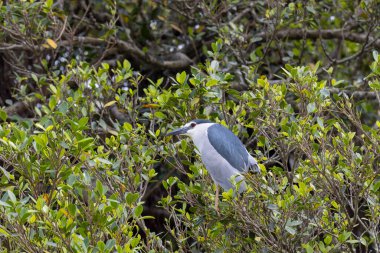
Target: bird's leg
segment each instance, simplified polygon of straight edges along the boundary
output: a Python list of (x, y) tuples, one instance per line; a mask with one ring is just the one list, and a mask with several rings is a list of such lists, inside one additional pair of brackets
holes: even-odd
[(216, 186), (215, 199), (215, 209), (219, 214), (219, 187), (216, 183), (215, 186)]

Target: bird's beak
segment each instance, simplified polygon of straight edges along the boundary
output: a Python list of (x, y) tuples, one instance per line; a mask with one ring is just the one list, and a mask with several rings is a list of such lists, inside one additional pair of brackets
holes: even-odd
[(189, 129), (189, 127), (181, 127), (183, 128), (176, 129), (173, 131), (166, 134), (165, 136), (175, 135), (186, 134)]

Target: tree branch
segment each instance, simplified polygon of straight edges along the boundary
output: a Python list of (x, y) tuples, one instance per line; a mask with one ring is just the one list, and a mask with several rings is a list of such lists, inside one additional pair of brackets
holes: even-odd
[[(179, 52), (169, 55), (161, 57), (152, 54), (144, 51), (137, 47), (134, 43), (125, 41), (119, 40), (118, 39), (109, 41), (99, 38), (81, 36), (77, 36), (70, 40), (64, 40), (57, 44), (64, 47), (68, 46), (85, 45), (97, 46), (104, 45), (108, 43), (113, 44), (119, 51), (127, 54), (135, 58), (137, 58), (155, 67), (165, 69), (182, 69), (187, 67), (193, 62), (190, 58), (183, 53)], [(0, 43), (0, 51), (16, 50), (35, 51), (40, 51), (47, 49), (41, 46), (31, 46), (22, 44), (18, 44)]]
[[(351, 97), (356, 100), (367, 99), (372, 100), (376, 100), (378, 95), (377, 96), (377, 92), (371, 91), (357, 91), (347, 90), (336, 88), (327, 88), (327, 89), (330, 93), (337, 94), (345, 94), (349, 97)], [(290, 80), (283, 80), (279, 79), (281, 80), (268, 80), (268, 81), (271, 85), (285, 83), (290, 82)]]
[[(336, 29), (320, 30), (298, 29), (286, 29), (282, 30), (276, 31), (273, 35), (275, 39), (290, 39), (295, 40), (307, 38), (308, 39), (320, 39), (318, 38), (327, 39), (341, 39), (350, 41), (358, 43), (365, 43), (368, 41), (373, 44), (373, 47), (380, 48), (380, 38), (375, 38), (372, 36), (370, 36), (366, 33), (357, 33), (351, 32), (346, 29)], [(260, 32), (262, 33), (257, 34), (257, 37), (261, 37), (266, 40), (270, 40), (273, 34), (265, 32)]]
[(26, 111), (34, 106), (38, 101), (37, 99), (33, 99), (30, 101), (19, 101), (5, 108), (5, 112), (7, 113), (8, 117), (19, 115), (20, 116), (24, 115)]
[(375, 100), (377, 99), (377, 95), (376, 92), (368, 91), (356, 91), (342, 90), (338, 88), (329, 88), (330, 93), (339, 94), (345, 94), (349, 97), (351, 97), (355, 99), (356, 100), (360, 100), (364, 99)]

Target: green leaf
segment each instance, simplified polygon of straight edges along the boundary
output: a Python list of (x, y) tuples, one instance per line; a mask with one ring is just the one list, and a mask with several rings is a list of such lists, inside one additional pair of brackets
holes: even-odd
[(375, 192), (377, 192), (380, 188), (380, 180), (376, 182), (373, 184), (373, 189), (371, 189)]
[(281, 68), (285, 73), (288, 77), (292, 77), (292, 74), (286, 69), (290, 69), (287, 67), (293, 68), (289, 65), (287, 64), (286, 63), (285, 68)]
[(65, 101), (63, 101), (58, 107), (58, 111), (64, 114), (65, 114), (67, 113), (69, 108), (69, 104)]
[(134, 210), (134, 216), (136, 217), (140, 217), (143, 211), (143, 206), (142, 205), (138, 205)]
[(49, 99), (49, 106), (50, 110), (53, 110), (57, 104), (56, 98), (55, 96), (51, 96)]
[(96, 183), (96, 188), (95, 188), (99, 195), (103, 195), (103, 189), (104, 191), (103, 185), (100, 180), (97, 180)]
[(136, 238), (133, 238), (129, 241), (132, 247), (134, 248), (139, 244), (140, 240), (140, 238), (138, 237), (134, 237)]
[[(35, 137), (33, 138), (37, 144), (41, 146), (42, 147), (46, 147), (48, 143), (48, 139), (46, 135), (45, 134), (41, 134), (37, 136), (33, 136)], [(37, 127), (37, 124), (36, 125)]]
[(291, 235), (295, 235), (296, 234), (296, 230), (292, 227), (288, 226), (285, 226), (285, 230), (291, 234)]
[(312, 113), (316, 111), (316, 106), (315, 102), (311, 102), (313, 103), (309, 103), (307, 106), (307, 111), (308, 113)]
[(368, 83), (368, 84), (371, 89), (376, 91), (380, 91), (380, 80), (376, 79), (372, 80)]
[(123, 62), (123, 69), (128, 70), (126, 71), (130, 70), (131, 66), (130, 62), (129, 61), (125, 59)]
[(213, 60), (210, 65), (211, 69), (214, 71), (218, 71), (219, 67), (219, 62), (215, 60)]
[(45, 205), (45, 201), (42, 196), (38, 198), (36, 202), (36, 209), (40, 211), (41, 211), (44, 205)]
[(369, 245), (368, 244), (367, 240), (363, 237), (360, 237), (360, 243), (364, 245), (365, 246)]
[(112, 100), (114, 101), (111, 101), (105, 104), (104, 107), (104, 108), (109, 107), (116, 103), (118, 101)]
[(123, 129), (124, 129), (129, 132), (131, 132), (133, 129), (132, 125), (130, 123), (126, 122), (123, 124)]
[(340, 234), (339, 234), (338, 238), (339, 242), (343, 243), (344, 242), (350, 237), (352, 232), (348, 231), (344, 231)]
[(82, 130), (86, 128), (84, 127), (86, 127), (89, 120), (89, 118), (87, 117), (82, 117), (78, 122), (78, 130)]
[(12, 203), (15, 203), (16, 201), (16, 197), (14, 193), (12, 191), (8, 190), (7, 191), (8, 196)]
[(336, 201), (332, 200), (331, 203), (331, 204), (335, 209), (339, 209), (340, 206), (339, 205)]
[(48, 9), (52, 9), (51, 8), (53, 4), (53, 0), (46, 0), (45, 5)]
[(231, 200), (233, 198), (234, 194), (232, 187), (231, 189), (227, 190), (229, 191), (224, 191), (222, 194), (223, 199), (226, 200)]
[(302, 246), (306, 251), (308, 253), (313, 253), (314, 251), (313, 247), (308, 243), (309, 244), (303, 244)]
[(14, 179), (14, 175), (10, 173), (1, 166), (0, 165), (0, 169), (8, 180), (13, 180)]
[(10, 232), (9, 234), (4, 227), (0, 225), (0, 234), (6, 237), (9, 237), (10, 236)]
[(32, 79), (36, 82), (34, 83), (38, 83), (38, 78), (33, 72), (31, 75)]
[(97, 243), (97, 247), (100, 252), (105, 252), (105, 243), (102, 241), (98, 241)]
[(328, 89), (324, 88), (320, 90), (320, 93), (324, 99), (325, 98), (330, 97), (330, 91)]
[(137, 201), (139, 197), (139, 193), (127, 193), (126, 200), (127, 204), (130, 206)]
[(326, 245), (330, 245), (330, 244), (332, 241), (332, 236), (330, 235), (326, 235), (325, 239), (324, 237), (324, 242)]
[(110, 165), (112, 165), (112, 161), (111, 163), (110, 161), (103, 158), (97, 158), (98, 161), (105, 164)]
[(116, 244), (116, 240), (114, 239), (109, 239), (106, 244), (106, 250), (109, 252), (113, 249)]
[(153, 168), (149, 170), (148, 174), (149, 178), (152, 178), (156, 176), (158, 174), (156, 172)]
[(163, 82), (164, 78), (162, 77), (163, 78), (159, 78), (156, 83), (156, 86), (160, 86)]
[(164, 113), (160, 111), (155, 111), (157, 112), (154, 112), (155, 117), (162, 119), (166, 119), (167, 118), (165, 114)]
[(68, 208), (69, 214), (73, 217), (75, 217), (76, 212), (77, 208), (76, 205), (72, 204), (69, 204), (67, 208)]
[(377, 62), (379, 61), (379, 55), (377, 51), (375, 49), (372, 53), (374, 61)]
[(211, 43), (211, 47), (214, 53), (217, 53), (219, 50), (216, 42), (212, 42), (214, 43)]
[(187, 76), (185, 71), (181, 72), (183, 73), (177, 73), (176, 76), (176, 80), (180, 85), (181, 83), (181, 85), (185, 83), (186, 79)]
[(101, 64), (104, 69), (109, 70), (109, 64), (105, 62), (104, 62)]
[(57, 88), (52, 84), (50, 84), (49, 87), (52, 93), (55, 94), (57, 93)]
[(215, 86), (218, 82), (218, 81), (214, 79), (211, 79), (207, 81), (206, 86), (208, 87)]
[(83, 149), (85, 148), (90, 144), (94, 142), (94, 139), (91, 137), (86, 138), (82, 139), (77, 142), (78, 144), (78, 148)]
[(4, 112), (4, 110), (0, 108), (0, 118), (2, 121), (6, 121), (7, 117), (7, 114), (5, 110)]
[(0, 200), (0, 206), (11, 207), (8, 203), (5, 202)]

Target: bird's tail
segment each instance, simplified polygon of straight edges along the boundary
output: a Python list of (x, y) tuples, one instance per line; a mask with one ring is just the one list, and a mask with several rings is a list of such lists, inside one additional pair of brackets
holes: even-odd
[(256, 160), (256, 159), (251, 156), (249, 156), (249, 171), (253, 172), (254, 173), (261, 173), (260, 169)]

